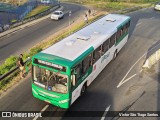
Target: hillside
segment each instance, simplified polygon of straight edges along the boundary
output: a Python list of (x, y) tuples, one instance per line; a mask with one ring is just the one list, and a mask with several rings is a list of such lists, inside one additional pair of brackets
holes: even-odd
[(29, 0), (0, 0), (0, 2), (9, 3), (15, 5), (19, 5), (23, 4)]
[(63, 1), (69, 1), (83, 3), (96, 2), (121, 2), (134, 3), (145, 3), (152, 2), (156, 2), (159, 0), (60, 0)]

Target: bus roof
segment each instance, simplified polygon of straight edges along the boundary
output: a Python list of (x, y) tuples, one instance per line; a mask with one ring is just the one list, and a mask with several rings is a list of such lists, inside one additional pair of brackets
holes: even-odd
[(59, 57), (60, 58), (66, 59), (70, 61), (74, 61), (80, 57), (80, 56), (82, 57), (85, 52), (86, 54), (86, 51), (92, 51), (96, 48), (106, 40), (114, 34), (117, 30), (118, 29), (130, 19), (130, 17), (122, 15), (114, 14), (109, 14), (91, 24), (78, 31), (71, 35), (65, 38), (59, 42), (40, 52), (47, 54)]

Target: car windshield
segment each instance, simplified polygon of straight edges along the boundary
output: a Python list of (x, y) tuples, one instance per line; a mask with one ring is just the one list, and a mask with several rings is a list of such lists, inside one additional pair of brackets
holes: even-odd
[(58, 12), (54, 12), (55, 15), (59, 15), (61, 13)]
[(60, 74), (60, 71), (58, 72), (49, 71), (49, 70), (41, 68), (37, 66), (34, 66), (33, 69), (33, 79), (35, 84), (44, 88), (50, 91), (53, 91), (61, 93), (67, 93), (67, 77), (68, 79), (67, 75)]

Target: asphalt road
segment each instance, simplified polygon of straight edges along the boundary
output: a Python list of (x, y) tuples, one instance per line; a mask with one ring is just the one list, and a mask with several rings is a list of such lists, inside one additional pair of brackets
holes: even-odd
[(6, 37), (0, 38), (0, 63), (1, 63), (7, 58), (12, 55), (18, 55), (28, 50), (33, 46), (46, 38), (51, 35), (64, 28), (68, 26), (69, 24), (68, 12), (71, 11), (72, 11), (71, 20), (72, 21), (76, 20), (81, 14), (84, 14), (84, 12), (86, 9), (85, 7), (73, 4), (62, 4), (62, 5), (64, 8), (64, 13), (66, 13), (64, 17), (64, 18), (59, 21), (53, 21), (49, 18), (42, 21), (30, 27), (19, 31)]
[[(147, 84), (142, 84), (138, 86), (134, 86), (136, 83), (144, 81), (141, 76), (135, 79), (130, 79), (136, 74), (141, 73), (141, 67), (143, 63), (147, 56), (141, 57), (148, 51), (159, 41), (160, 26), (159, 22), (160, 18), (160, 12), (154, 11), (152, 7), (147, 9), (144, 9), (127, 15), (131, 16), (132, 22), (131, 20), (130, 34), (128, 42), (125, 46), (120, 52), (116, 59), (109, 64), (99, 75), (95, 80), (88, 88), (86, 92), (83, 96), (76, 100), (74, 104), (67, 110), (67, 115), (72, 115), (73, 113), (69, 111), (102, 111), (100, 117), (92, 117), (90, 116), (86, 118), (79, 117), (75, 118), (69, 118), (64, 115), (60, 118), (38, 118), (39, 120), (46, 119), (44, 120), (55, 119), (64, 119), (64, 120), (72, 119), (97, 120), (103, 120), (101, 117), (107, 108), (111, 111), (121, 111), (125, 109), (125, 108), (129, 108), (133, 106), (140, 101), (140, 103), (134, 107), (133, 111), (139, 110), (140, 111), (157, 110), (160, 108), (159, 102), (155, 103), (154, 102), (155, 106), (153, 106), (153, 101), (146, 97), (147, 91), (143, 91), (141, 88)], [(4, 96), (0, 100), (0, 111), (10, 111), (14, 110), (19, 111), (41, 111), (47, 104), (43, 102), (34, 98), (31, 93), (31, 87), (30, 82), (31, 78), (28, 76), (27, 78), (19, 83), (19, 85), (12, 89)], [(50, 114), (56, 114), (57, 108), (53, 105), (49, 105), (45, 111), (54, 111)], [(133, 120), (140, 120), (143, 118), (130, 118)], [(148, 120), (157, 120), (157, 118), (148, 118)], [(159, 101), (159, 97), (153, 97), (158, 101)], [(112, 118), (105, 118), (106, 120)], [(156, 91), (155, 94), (159, 94)], [(119, 119), (123, 120), (123, 118)], [(128, 120), (129, 118), (125, 118)]]

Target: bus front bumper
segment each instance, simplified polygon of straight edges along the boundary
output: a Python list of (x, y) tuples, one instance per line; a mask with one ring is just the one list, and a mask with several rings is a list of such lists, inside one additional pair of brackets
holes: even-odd
[(34, 97), (46, 102), (61, 108), (65, 108), (65, 109), (69, 108), (70, 104), (68, 103), (70, 103), (70, 99), (65, 99), (57, 100), (53, 98), (52, 100), (50, 97), (49, 97), (42, 94), (37, 93), (32, 87), (32, 93)]

